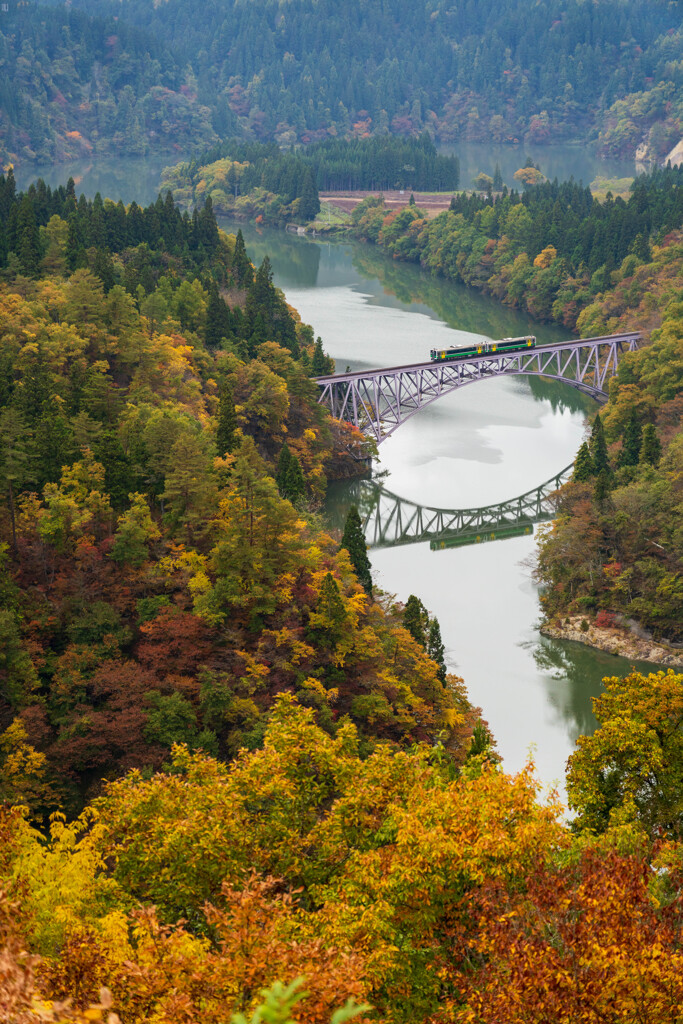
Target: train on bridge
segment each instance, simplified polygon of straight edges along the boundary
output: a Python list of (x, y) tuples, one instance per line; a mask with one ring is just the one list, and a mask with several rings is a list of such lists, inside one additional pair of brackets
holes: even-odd
[(445, 349), (432, 349), (429, 354), (432, 361), (456, 360), (490, 353), (519, 351), (536, 347), (536, 336), (524, 336), (513, 338), (506, 338), (496, 341), (481, 340), (472, 345)]

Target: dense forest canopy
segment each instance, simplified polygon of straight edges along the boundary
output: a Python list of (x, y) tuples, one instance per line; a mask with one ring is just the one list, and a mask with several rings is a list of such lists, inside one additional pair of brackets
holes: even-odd
[[(320, 187), (455, 187), (458, 162), (437, 157), (431, 137), (509, 140), (600, 136), (606, 151), (630, 151), (642, 139), (660, 156), (682, 130), (680, 11), (665, 0), (417, 2), (302, 0), (75, 0), (41, 6), (9, 0), (0, 5), (0, 155), (6, 160), (189, 147), (204, 155), (170, 169), (169, 190), (146, 208), (39, 182), (18, 193), (11, 167), (0, 173), (0, 1018), (14, 1024), (195, 1024), (531, 1024), (668, 1024), (681, 1018), (683, 977), (683, 675), (663, 672), (605, 679), (594, 736), (581, 736), (566, 769), (570, 824), (554, 792), (541, 799), (532, 763), (510, 776), (462, 679), (448, 672), (439, 624), (414, 593), (402, 604), (375, 588), (358, 510), (352, 507), (338, 536), (326, 532), (319, 511), (328, 480), (357, 475), (369, 442), (320, 406), (314, 378), (335, 365), (274, 283), (270, 260), (252, 265), (241, 235), (219, 230), (214, 209), (222, 204), (278, 221), (314, 216)], [(587, 335), (639, 329), (645, 344), (621, 359), (608, 398), (578, 454), (572, 481), (557, 493), (556, 521), (540, 532), (537, 572), (545, 614), (558, 628), (578, 618), (583, 629), (634, 619), (657, 637), (683, 641), (683, 169), (667, 168), (636, 179), (628, 197), (598, 201), (577, 182), (545, 182), (528, 167), (522, 193), (499, 187), (454, 196), (449, 209), (430, 220), (414, 201), (399, 211), (370, 196), (352, 213), (352, 232), (389, 253)]]
[(78, 0), (68, 7), (58, 4), (42, 7), (10, 1), (0, 18), (5, 85), (0, 90), (7, 123), (1, 140), (4, 156), (49, 158), (91, 147), (136, 152), (165, 146), (195, 144), (236, 135), (288, 145), (339, 136), (377, 134), (419, 135), (426, 128), (440, 140), (548, 141), (601, 135), (606, 151), (632, 153), (641, 139), (648, 139), (656, 155), (662, 156), (681, 136), (681, 29), (679, 5), (660, 0), (605, 0), (598, 5), (574, 0), (530, 5), (514, 0), (460, 3), (354, 2), (340, 5), (328, 0), (293, 0), (284, 7), (273, 0), (246, 3), (211, 0), (197, 8), (181, 0)]
[(380, 736), (401, 743), (439, 735), (464, 756), (473, 713), (456, 679), (447, 684), (442, 651), (435, 664), (428, 648), (402, 629), (400, 613), (375, 601), (360, 522), (351, 523), (339, 549), (312, 514), (330, 475), (359, 472), (350, 454), (363, 440), (353, 429), (334, 422), (320, 405), (309, 375), (331, 371), (332, 363), (274, 286), (268, 258), (254, 270), (241, 238), (219, 232), (210, 200), (191, 216), (180, 212), (168, 193), (146, 208), (76, 196), (72, 181), (54, 191), (41, 183), (17, 194), (12, 173), (0, 177), (0, 252), (2, 256), (0, 367), (0, 579), (4, 603), (0, 619), (0, 723), (21, 746), (23, 736), (46, 759), (43, 783), (25, 795), (38, 811), (55, 803), (73, 810), (109, 776), (133, 767), (158, 766), (176, 738), (229, 758), (242, 746), (259, 746), (274, 693), (289, 689), (335, 733), (342, 719), (362, 721), (363, 749), (369, 750)]
[(59, 7), (49, 8), (9, 0), (8, 11), (0, 12), (0, 104), (3, 115), (0, 130), (0, 149), (3, 159), (50, 161), (85, 156), (103, 149), (132, 155), (146, 153), (151, 146), (184, 148), (209, 143), (214, 139), (209, 109), (199, 104), (191, 70), (160, 41), (137, 28), (111, 18), (92, 18), (88, 12)]
[[(341, 543), (324, 532), (314, 507), (328, 477), (350, 471), (346, 450), (361, 440), (317, 405), (310, 375), (330, 368), (321, 345), (273, 286), (269, 259), (254, 269), (240, 237), (219, 232), (210, 199), (190, 216), (167, 195), (146, 208), (77, 196), (72, 181), (54, 191), (40, 182), (21, 195), (10, 173), (0, 179), (1, 272), (0, 311), (0, 917), (1, 1013), (24, 1024), (63, 1021), (333, 1024), (555, 1020), (564, 1024), (631, 1019), (670, 1024), (683, 1001), (681, 884), (682, 676), (662, 673), (607, 680), (594, 737), (582, 737), (568, 767), (568, 794), (577, 821), (568, 829), (556, 798), (540, 801), (532, 765), (513, 777), (503, 771), (489, 733), (458, 678), (447, 673), (439, 625), (414, 594), (402, 607), (374, 591), (358, 514), (349, 513)], [(555, 315), (571, 292), (587, 328), (618, 329), (620, 315), (652, 332), (652, 344), (622, 363), (612, 393), (560, 504), (558, 525), (544, 535), (541, 562), (551, 614), (611, 605), (667, 633), (681, 621), (681, 265), (679, 172), (663, 170), (638, 183), (628, 204), (598, 206), (581, 186), (549, 184), (530, 194), (453, 200), (456, 208), (427, 223), (416, 206), (387, 214), (378, 198), (361, 205), (356, 225), (399, 257), (463, 255), (442, 269), (500, 288), (524, 278), (518, 301), (561, 283)], [(638, 232), (618, 267), (573, 270), (554, 246), (522, 234), (575, 223), (575, 246), (585, 223), (625, 215), (634, 204)], [(519, 246), (543, 245), (533, 262)]]
[(601, 438), (581, 446), (573, 482), (560, 490), (555, 524), (541, 535), (538, 578), (546, 587), (541, 598), (546, 614), (557, 623), (572, 614), (589, 629), (587, 615), (610, 627), (630, 616), (657, 636), (680, 642), (683, 619), (683, 553), (681, 527), (683, 345), (680, 279), (683, 266), (683, 168), (667, 168), (636, 177), (627, 200), (609, 196), (601, 203), (576, 182), (546, 182), (520, 194), (503, 192), (488, 197), (460, 194), (451, 199), (451, 209), (430, 220), (416, 205), (389, 211), (380, 197), (368, 197), (352, 213), (355, 234), (380, 246), (395, 258), (416, 261), (433, 272), (480, 289), (543, 320), (556, 321), (586, 337), (639, 329), (650, 344), (622, 359), (609, 390), (609, 403), (595, 422)]
[(318, 190), (405, 188), (445, 190), (458, 188), (459, 162), (456, 157), (439, 155), (428, 133), (423, 133), (418, 139), (409, 139), (387, 136), (350, 140), (331, 140), (297, 148), (294, 152), (282, 152), (276, 144), (230, 139), (189, 160), (165, 169), (162, 178), (163, 187), (170, 190), (175, 200), (185, 207), (202, 205), (208, 196), (217, 212), (274, 223), (312, 221), (320, 210)]

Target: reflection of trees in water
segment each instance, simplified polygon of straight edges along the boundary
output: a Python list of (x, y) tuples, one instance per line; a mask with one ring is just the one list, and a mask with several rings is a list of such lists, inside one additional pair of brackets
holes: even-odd
[(569, 734), (575, 743), (579, 735), (593, 733), (598, 726), (592, 711), (591, 698), (599, 695), (602, 691), (601, 679), (613, 676), (624, 677), (635, 668), (645, 673), (655, 671), (657, 667), (641, 662), (635, 662), (569, 641), (558, 641), (543, 636), (533, 649), (533, 654), (537, 667), (544, 674), (549, 702), (556, 710), (561, 718), (569, 727)]
[[(565, 340), (569, 333), (554, 325), (538, 324), (521, 312), (504, 306), (496, 300), (464, 285), (431, 275), (417, 266), (391, 260), (379, 250), (364, 246), (355, 248), (353, 254), (354, 267), (367, 278), (377, 278), (385, 290), (404, 304), (420, 304), (430, 307), (440, 319), (456, 329), (495, 338), (520, 335), (528, 332), (536, 334), (541, 344)], [(549, 379), (529, 376), (525, 378), (535, 399), (550, 401), (553, 411), (590, 412), (596, 405), (591, 399), (568, 386)]]
[(221, 228), (231, 233), (241, 229), (244, 237), (248, 255), (254, 264), (258, 266), (267, 254), (277, 272), (278, 283), (285, 287), (315, 287), (318, 281), (321, 253), (321, 245), (287, 231), (270, 228), (258, 229), (254, 225), (219, 217), (218, 222)]
[(604, 656), (605, 664), (599, 652), (583, 648), (578, 644), (571, 644), (542, 637), (532, 650), (534, 660), (539, 670), (543, 674), (548, 700), (567, 727), (568, 733), (574, 744), (580, 735), (590, 735), (595, 731), (597, 724), (591, 707), (591, 698), (600, 694), (602, 676), (616, 673), (615, 659), (608, 660), (609, 656)]
[[(379, 249), (368, 246), (359, 246), (354, 249), (354, 266), (364, 277), (377, 277), (385, 288), (405, 303), (420, 303), (430, 306), (441, 320), (455, 328), (492, 337), (521, 334), (537, 326), (529, 316), (503, 305), (496, 300), (464, 285), (430, 274), (414, 264), (391, 260)], [(567, 333), (559, 328), (543, 325), (543, 340), (560, 340), (567, 337)]]
[(565, 411), (576, 413), (592, 414), (597, 407), (597, 403), (589, 396), (567, 385), (551, 379), (532, 375), (523, 377), (535, 399), (548, 401), (554, 413)]
[(53, 188), (66, 183), (69, 177), (75, 178), (77, 196), (83, 193), (91, 199), (99, 191), (103, 197), (117, 201), (120, 197), (126, 204), (134, 200), (142, 207), (155, 201), (160, 191), (161, 174), (165, 166), (176, 162), (179, 158), (172, 154), (156, 155), (146, 157), (118, 159), (98, 157), (92, 160), (80, 161), (36, 167), (22, 165), (17, 172), (18, 188), (25, 189), (31, 181), (41, 177)]

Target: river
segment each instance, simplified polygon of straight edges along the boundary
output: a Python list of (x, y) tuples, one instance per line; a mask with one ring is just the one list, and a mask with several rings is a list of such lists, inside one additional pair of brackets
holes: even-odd
[[(529, 529), (502, 531), (503, 538), (485, 542), (483, 537), (455, 537), (446, 548), (428, 541), (370, 548), (376, 585), (403, 602), (414, 592), (440, 621), (449, 669), (464, 678), (472, 701), (481, 707), (508, 770), (519, 770), (532, 752), (542, 784), (563, 786), (565, 763), (579, 735), (595, 729), (590, 699), (600, 692), (602, 676), (629, 672), (630, 662), (575, 644), (549, 640), (539, 635), (540, 606), (530, 569), (536, 541)], [(500, 337), (534, 332), (542, 343), (569, 337), (561, 328), (536, 324), (530, 318), (466, 288), (432, 277), (414, 266), (391, 261), (374, 247), (342, 242), (316, 242), (291, 234), (241, 225), (249, 254), (258, 263), (267, 252), (274, 268), (274, 279), (292, 304), (323, 339), (339, 370), (407, 363), (427, 356), (429, 348), (462, 343), (476, 335)], [(565, 385), (536, 378), (519, 377), (481, 382), (463, 389), (422, 410), (380, 446), (380, 464), (375, 468), (385, 489), (415, 505), (459, 509), (485, 506), (515, 497), (540, 485), (572, 461), (585, 432), (591, 400)], [(332, 486), (325, 511), (330, 525), (339, 529), (351, 502), (364, 494), (357, 482)]]
[[(520, 769), (532, 750), (541, 782), (562, 787), (566, 762), (578, 736), (595, 730), (590, 698), (599, 693), (602, 676), (628, 672), (630, 663), (578, 645), (547, 640), (538, 633), (539, 599), (530, 571), (536, 542), (528, 530), (505, 530), (503, 539), (454, 538), (451, 546), (434, 550), (429, 541), (373, 548), (370, 553), (377, 585), (403, 602), (414, 592), (440, 621), (449, 669), (464, 677), (472, 701), (482, 707), (508, 771)], [(544, 326), (477, 293), (430, 276), (414, 266), (392, 262), (374, 247), (336, 242), (315, 242), (277, 231), (242, 225), (250, 256), (257, 264), (267, 252), (273, 264), (275, 282), (324, 342), (340, 369), (399, 364), (426, 357), (429, 348), (461, 343), (476, 335), (499, 337), (534, 332), (541, 342), (567, 337), (562, 329)], [(511, 378), (482, 382), (438, 401), (407, 422), (380, 447), (382, 483), (391, 493), (418, 505), (464, 510), (506, 500), (539, 486), (571, 462), (585, 432), (590, 400), (563, 385), (535, 378)], [(147, 203), (156, 195), (160, 173), (168, 158), (156, 157), (21, 170), (16, 175), (21, 188), (40, 173), (53, 186), (74, 174), (79, 191)], [(565, 147), (566, 152), (546, 149), (540, 166), (548, 173), (556, 166), (585, 179), (599, 173), (628, 173), (628, 168), (606, 165), (583, 152)], [(340, 525), (351, 501), (359, 499), (357, 483), (331, 487), (326, 512), (331, 527)], [(465, 174), (494, 167), (497, 156), (471, 146), (460, 152)], [(504, 176), (509, 174), (519, 154), (505, 149)]]
[[(474, 176), (481, 171), (493, 175), (497, 163), (504, 181), (510, 187), (519, 187), (512, 175), (530, 158), (549, 179), (567, 180), (571, 177), (588, 185), (596, 176), (621, 178), (635, 174), (634, 160), (618, 159), (607, 160), (597, 157), (594, 146), (563, 144), (550, 146), (528, 145), (494, 145), (482, 143), (459, 143), (440, 147), (441, 152), (457, 155), (460, 161), (460, 184), (468, 189)], [(72, 175), (78, 190), (91, 197), (98, 191), (105, 197), (146, 204), (157, 197), (162, 168), (185, 158), (182, 153), (138, 157), (127, 157), (120, 160), (98, 156), (67, 163), (45, 166), (20, 165), (15, 171), (18, 184), (22, 188), (40, 175), (51, 187), (64, 183)]]

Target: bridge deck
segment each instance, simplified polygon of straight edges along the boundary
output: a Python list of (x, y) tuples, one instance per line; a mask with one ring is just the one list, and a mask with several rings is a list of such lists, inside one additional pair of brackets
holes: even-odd
[(562, 381), (600, 401), (606, 400), (607, 380), (617, 372), (618, 362), (624, 353), (638, 348), (641, 337), (639, 331), (584, 339), (576, 339), (519, 349), (481, 353), (470, 353), (455, 358), (424, 361), (392, 367), (360, 370), (314, 378), (320, 389), (319, 403), (325, 403), (335, 418), (353, 423), (357, 428), (373, 433), (378, 445), (399, 427), (401, 423), (427, 405), (462, 386), (503, 375), (539, 375)]
[(486, 360), (496, 361), (520, 354), (529, 354), (535, 352), (551, 352), (577, 346), (598, 345), (607, 342), (628, 342), (641, 337), (640, 332), (630, 332), (621, 334), (580, 339), (568, 339), (567, 341), (544, 344), (537, 344), (533, 349), (476, 354), (449, 360), (430, 360), (390, 367), (371, 368), (311, 378), (316, 383), (321, 385), (351, 381), (371, 376), (393, 374), (437, 367), (470, 360)]

